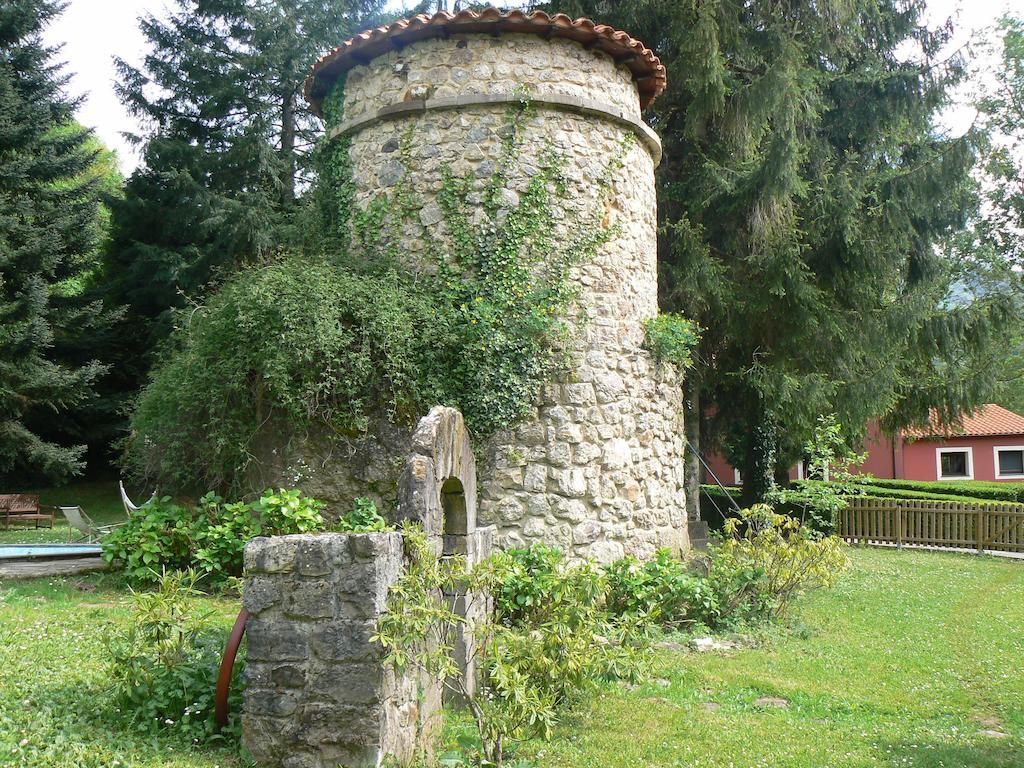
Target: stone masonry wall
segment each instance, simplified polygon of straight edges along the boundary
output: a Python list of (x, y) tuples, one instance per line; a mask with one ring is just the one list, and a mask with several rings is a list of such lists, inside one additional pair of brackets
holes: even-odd
[[(513, 207), (550, 146), (565, 159), (569, 182), (567, 195), (550, 215), (564, 221), (587, 220), (596, 213), (615, 234), (595, 258), (579, 267), (574, 276), (580, 287), (580, 338), (569, 377), (546, 386), (535, 420), (490, 441), (480, 471), (481, 523), (496, 525), (501, 546), (543, 541), (561, 545), (576, 555), (608, 560), (628, 554), (649, 558), (659, 546), (687, 547), (683, 475), (682, 395), (673, 371), (660, 369), (643, 349), (644, 321), (657, 313), (655, 160), (649, 147), (628, 125), (593, 114), (539, 105), (521, 133), (523, 139), (504, 199)], [(629, 73), (604, 54), (565, 40), (545, 41), (535, 36), (466, 34), (415, 43), (354, 68), (347, 75), (343, 119), (346, 123), (418, 99), (505, 93), (524, 86), (535, 100), (554, 94), (590, 99), (639, 117), (639, 95)], [(405, 184), (423, 201), (420, 225), (407, 230), (403, 248), (411, 269), (430, 269), (419, 260), (425, 237), (443, 237), (444, 217), (435, 197), (441, 189), (443, 167), (478, 178), (481, 189), (494, 172), (508, 128), (507, 105), (473, 104), (451, 109), (426, 110), (356, 126), (352, 133), (351, 158), (358, 202), (364, 204)], [(607, 202), (597, 182), (618, 156), (623, 165), (614, 175)]]
[(318, 534), (255, 539), (246, 546), (244, 606), (250, 612), (243, 718), (243, 741), (258, 763), (285, 768), (361, 768), (380, 765), (389, 754), (404, 765), (412, 761), (419, 746), (428, 746), (439, 721), (440, 687), (408, 673), (398, 677), (383, 661), (383, 648), (370, 640), (386, 604), (388, 589), (402, 574), (403, 542), (399, 533), (372, 534)]

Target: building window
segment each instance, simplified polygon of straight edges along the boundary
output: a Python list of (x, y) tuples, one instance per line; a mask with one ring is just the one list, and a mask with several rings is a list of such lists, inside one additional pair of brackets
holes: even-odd
[(939, 479), (973, 479), (973, 461), (972, 448), (940, 448), (936, 450), (937, 474)]
[(994, 448), (996, 479), (1019, 479), (1024, 478), (1024, 446), (998, 446)]

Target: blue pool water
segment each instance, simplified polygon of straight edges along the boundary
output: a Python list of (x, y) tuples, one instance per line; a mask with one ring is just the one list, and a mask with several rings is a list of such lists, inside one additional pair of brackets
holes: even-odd
[(0, 545), (0, 560), (35, 558), (59, 558), (92, 557), (102, 554), (100, 545), (82, 544), (42, 544), (40, 545)]

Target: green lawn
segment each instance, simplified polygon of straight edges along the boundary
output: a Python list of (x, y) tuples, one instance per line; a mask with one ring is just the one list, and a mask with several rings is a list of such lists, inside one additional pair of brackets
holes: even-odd
[[(81, 482), (58, 488), (5, 489), (0, 491), (39, 494), (41, 505), (80, 505), (97, 524), (110, 524), (122, 521), (125, 517), (116, 479)], [(55, 517), (53, 529), (37, 529), (18, 526), (8, 530), (0, 529), (0, 544), (61, 542), (78, 541), (82, 538), (78, 532), (70, 528), (59, 512)], [(141, 503), (140, 499), (134, 499), (137, 503)]]
[[(130, 595), (118, 576), (94, 575), (64, 579), (41, 579), (0, 584), (0, 766), (24, 768), (212, 768), (240, 766), (234, 750), (195, 748), (170, 728), (154, 737), (122, 723), (106, 690), (107, 672), (101, 640), (107, 627), (125, 622), (129, 614)], [(229, 628), (239, 608), (238, 599), (201, 599), (199, 607), (213, 611), (217, 623)]]
[[(837, 588), (812, 595), (800, 605), (790, 628), (766, 633), (757, 648), (705, 655), (660, 652), (650, 682), (634, 690), (618, 687), (608, 690), (582, 712), (563, 721), (553, 741), (528, 743), (521, 752), (545, 768), (608, 768), (646, 766), (721, 768), (851, 768), (860, 766), (1005, 768), (1024, 765), (1024, 562), (939, 553), (852, 549), (853, 567)], [(127, 617), (127, 590), (115, 576), (0, 584), (0, 766), (116, 766), (203, 768), (238, 766), (238, 759), (226, 750), (192, 748), (171, 731), (154, 738), (112, 723), (101, 640), (104, 628)], [(203, 599), (226, 628), (237, 610), (237, 600)], [(768, 708), (754, 704), (762, 695), (787, 699), (788, 708)], [(995, 729), (1008, 735), (998, 739), (979, 733)]]
[[(996, 768), (1024, 765), (1024, 562), (951, 554), (853, 549), (853, 568), (837, 588), (813, 595), (799, 608), (793, 632), (780, 633), (767, 647), (713, 655), (684, 655), (662, 652), (653, 682), (633, 691), (621, 689), (606, 693), (576, 719), (565, 723), (553, 743), (527, 745), (526, 751), (545, 767), (673, 766), (794, 768), (891, 766)], [(755, 700), (767, 696), (787, 699), (788, 709), (757, 706)], [(1005, 739), (980, 734), (984, 730), (1003, 731)]]

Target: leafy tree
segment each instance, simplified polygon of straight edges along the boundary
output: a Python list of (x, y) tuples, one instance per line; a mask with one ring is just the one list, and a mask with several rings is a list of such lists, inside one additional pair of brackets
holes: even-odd
[[(662, 304), (682, 312), (705, 329), (686, 383), (690, 444), (721, 442), (744, 476), (746, 502), (765, 499), (777, 471), (797, 458), (819, 415), (834, 412), (843, 424), (862, 425), (871, 416), (886, 416), (889, 425), (923, 419), (935, 404), (951, 415), (988, 397), (994, 380), (974, 364), (994, 338), (993, 330), (1006, 308), (996, 303), (952, 307), (946, 301), (954, 276), (935, 246), (962, 225), (973, 203), (970, 176), (977, 136), (950, 139), (935, 132), (934, 119), (965, 72), (961, 58), (938, 59), (951, 30), (948, 25), (932, 31), (920, 21), (925, 2), (885, 0), (763, 2), (574, 0), (568, 8), (623, 27), (658, 50), (670, 74), (668, 90), (646, 116), (663, 137), (666, 158), (660, 169)], [(699, 470), (693, 457), (688, 465), (692, 502), (696, 504)]]
[(101, 220), (97, 210), (100, 181), (93, 171), (99, 150), (89, 131), (72, 122), (76, 101), (65, 94), (67, 77), (53, 60), (55, 50), (44, 45), (40, 34), (64, 7), (54, 0), (14, 0), (0, 7), (0, 321), (0, 476), (22, 476), (27, 472), (58, 482), (82, 471), (85, 447), (46, 437), (42, 434), (55, 417), (87, 404), (94, 396), (93, 386), (105, 367), (93, 359), (76, 359), (76, 342), (84, 331), (104, 326), (106, 318), (101, 304), (84, 297), (80, 288), (92, 269)]

